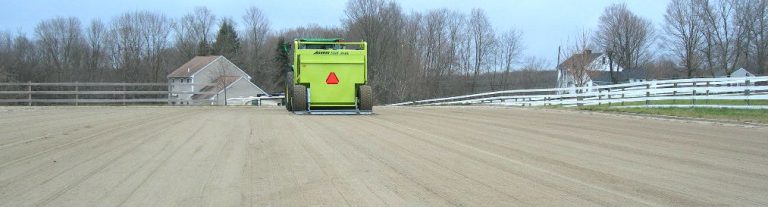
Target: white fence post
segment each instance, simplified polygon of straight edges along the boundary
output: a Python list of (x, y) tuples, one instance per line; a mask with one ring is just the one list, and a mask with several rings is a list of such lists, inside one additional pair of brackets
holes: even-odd
[(750, 85), (750, 80), (748, 79), (746, 80), (745, 81), (745, 93), (744, 91), (746, 103), (748, 105), (750, 105), (750, 99), (749, 97), (751, 92), (749, 87)]
[(127, 88), (125, 84), (125, 82), (123, 82), (124, 85), (122, 86), (123, 92), (122, 97), (124, 107), (126, 104), (127, 106), (126, 102), (126, 98)]
[(75, 106), (78, 106), (79, 104), (79, 85), (77, 81), (75, 83)]
[(672, 96), (673, 96), (672, 103), (675, 104), (676, 102), (676, 98), (673, 98), (677, 96), (677, 91), (678, 83), (674, 83), (673, 85), (673, 89)]
[(646, 84), (645, 97), (645, 105), (649, 105), (650, 103), (649, 104), (650, 99), (649, 101), (650, 93), (650, 83), (648, 83)]
[(28, 106), (32, 106), (32, 85), (31, 81), (28, 81), (27, 84), (27, 90), (28, 94), (27, 98), (28, 100)]
[(692, 105), (696, 106), (696, 99), (697, 93), (696, 86), (697, 88), (697, 84), (694, 80), (693, 84), (692, 99)]

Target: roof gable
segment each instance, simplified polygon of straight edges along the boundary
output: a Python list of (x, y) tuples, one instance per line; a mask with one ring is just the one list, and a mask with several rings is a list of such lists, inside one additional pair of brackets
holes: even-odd
[(747, 70), (743, 68), (739, 68), (739, 69), (731, 73), (731, 77), (746, 77), (755, 76), (752, 73)]
[(221, 92), (225, 88), (229, 87), (234, 84), (238, 81), (244, 77), (240, 76), (223, 76), (218, 78), (212, 82), (213, 85), (203, 87), (200, 91), (200, 92), (209, 93), (217, 93), (215, 94), (196, 94), (191, 97), (194, 99), (207, 99), (212, 97)]
[(592, 63), (604, 54), (602, 53), (588, 53), (584, 52), (586, 53), (580, 53), (571, 55), (570, 57), (561, 63), (557, 66), (558, 69), (562, 69), (569, 66), (573, 64), (580, 64), (578, 63), (584, 60), (586, 64), (590, 64)]

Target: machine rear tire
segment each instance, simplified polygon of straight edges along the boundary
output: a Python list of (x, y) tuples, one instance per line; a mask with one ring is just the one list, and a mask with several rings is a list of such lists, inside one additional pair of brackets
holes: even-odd
[(293, 72), (287, 72), (286, 75), (286, 79), (284, 97), (284, 103), (283, 103), (288, 111), (293, 111), (292, 108), (292, 103), (291, 103), (293, 87)]
[(307, 111), (307, 91), (306, 86), (302, 85), (293, 85), (292, 104), (291, 102), (293, 111)]
[(372, 93), (372, 89), (370, 86), (366, 85), (360, 85), (358, 89), (359, 95), (358, 93), (359, 102), (358, 109), (364, 111), (372, 111), (373, 103)]

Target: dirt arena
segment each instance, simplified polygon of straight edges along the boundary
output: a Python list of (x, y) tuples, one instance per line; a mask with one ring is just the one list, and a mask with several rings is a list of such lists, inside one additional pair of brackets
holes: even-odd
[(372, 116), (321, 116), (293, 115), (280, 108), (226, 107), (1, 107), (0, 112), (0, 206), (711, 206), (715, 205), (768, 206), (768, 128), (558, 110), (476, 107), (378, 107)]

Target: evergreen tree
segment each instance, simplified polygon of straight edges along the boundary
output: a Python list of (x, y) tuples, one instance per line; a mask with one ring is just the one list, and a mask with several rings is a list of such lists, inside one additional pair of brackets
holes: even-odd
[(276, 85), (280, 86), (285, 84), (286, 73), (292, 71), (291, 65), (289, 57), (289, 51), (290, 45), (286, 43), (285, 38), (281, 36), (278, 40), (274, 59), (275, 65), (279, 68), (279, 72), (274, 79), (276, 81)]
[(220, 28), (216, 36), (216, 40), (213, 44), (213, 54), (222, 55), (234, 62), (236, 62), (237, 57), (239, 53), (240, 47), (240, 41), (238, 37), (237, 33), (233, 25), (232, 20), (224, 19), (221, 24)]
[(197, 50), (197, 56), (203, 56), (212, 55), (212, 49), (206, 40), (203, 40), (199, 42)]

